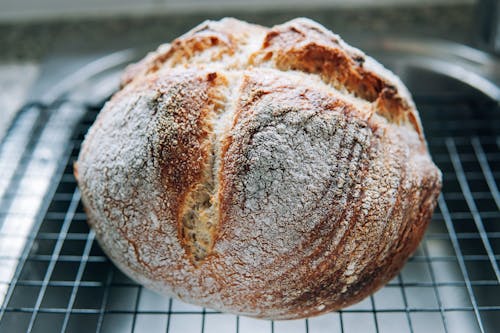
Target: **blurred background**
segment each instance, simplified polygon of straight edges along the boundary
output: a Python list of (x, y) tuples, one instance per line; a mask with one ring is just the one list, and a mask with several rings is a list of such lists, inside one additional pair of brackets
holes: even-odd
[[(498, 333), (500, 325), (500, 68), (500, 5), (498, 0), (181, 0), (0, 0), (0, 332), (117, 332), (290, 333), (373, 332), (392, 333)], [(157, 295), (124, 276), (105, 256), (88, 227), (73, 174), (73, 163), (77, 158), (82, 140), (107, 98), (118, 89), (118, 79), (125, 65), (139, 59), (162, 43), (168, 42), (207, 19), (231, 16), (270, 27), (301, 15), (319, 21), (352, 45), (360, 48), (395, 72), (410, 89), (420, 112), (430, 152), (443, 174), (443, 193), (424, 240), (400, 274), (375, 294), (352, 307), (311, 319), (285, 322), (273, 322), (240, 317), (186, 304), (176, 299)]]
[(483, 22), (494, 22), (488, 18), (497, 12), (496, 0), (310, 0), (254, 0), (184, 0), (180, 1), (166, 0), (79, 0), (0, 0), (0, 107), (2, 114), (0, 125), (0, 138), (9, 123), (14, 111), (23, 103), (26, 92), (37, 76), (40, 62), (50, 54), (68, 53), (75, 50), (79, 53), (106, 49), (110, 51), (118, 49), (151, 44), (168, 41), (207, 18), (215, 19), (225, 16), (232, 16), (253, 22), (269, 25), (276, 24), (297, 16), (305, 16), (317, 20), (355, 45), (359, 35), (405, 35), (429, 36), (458, 41), (471, 45), (478, 45), (488, 37), (492, 28), (483, 26)]

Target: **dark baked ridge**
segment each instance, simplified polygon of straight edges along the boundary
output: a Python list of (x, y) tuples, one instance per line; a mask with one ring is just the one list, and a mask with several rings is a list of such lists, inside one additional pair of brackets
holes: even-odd
[(75, 171), (89, 219), (104, 249), (118, 266), (139, 281), (159, 291), (202, 305), (227, 311), (274, 319), (304, 317), (340, 308), (358, 301), (381, 286), (395, 275), (418, 244), (432, 213), (440, 187), (440, 174), (428, 155), (417, 112), (404, 86), (390, 72), (319, 25), (307, 19), (299, 19), (268, 29), (231, 19), (216, 22), (206, 22), (127, 69), (122, 88), (103, 109), (85, 141)]

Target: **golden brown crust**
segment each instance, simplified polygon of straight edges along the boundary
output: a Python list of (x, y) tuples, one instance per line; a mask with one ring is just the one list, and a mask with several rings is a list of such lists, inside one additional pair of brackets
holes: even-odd
[[(281, 217), (284, 226), (300, 226), (295, 237), (288, 228), (289, 235), (280, 237), (282, 241), (296, 237), (302, 239), (286, 252), (275, 251), (275, 234), (262, 245), (262, 257), (249, 260), (257, 263), (251, 278), (265, 282), (267, 295), (282, 302), (281, 306), (286, 309), (298, 309), (301, 314), (313, 315), (347, 306), (365, 297), (393, 277), (399, 270), (408, 256), (416, 249), (430, 217), (439, 187), (439, 175), (428, 159), (421, 163), (409, 153), (407, 146), (409, 141), (419, 146), (419, 138), (415, 135), (411, 138), (391, 124), (384, 124), (373, 118), (366, 122), (350, 117), (355, 111), (341, 100), (309, 90), (307, 86), (297, 86), (288, 78), (263, 81), (270, 74), (257, 72), (245, 81), (241, 97), (245, 102), (237, 112), (235, 134), (228, 138), (223, 156), (223, 178), (221, 210), (224, 214), (221, 233), (218, 242), (231, 244), (233, 252), (243, 253), (253, 230), (245, 230), (245, 224), (259, 229), (260, 219), (273, 212), (288, 213), (288, 217)], [(340, 140), (340, 150), (330, 151), (335, 155), (346, 156), (345, 161), (335, 158), (329, 164), (336, 173), (317, 194), (321, 201), (313, 197), (315, 191), (305, 193), (301, 188), (307, 184), (290, 185), (286, 193), (299, 193), (314, 204), (314, 210), (302, 206), (300, 201), (279, 211), (279, 190), (278, 185), (259, 183), (259, 178), (282, 179), (279, 172), (269, 171), (263, 174), (266, 166), (254, 165), (241, 157), (253, 154), (261, 156), (270, 151), (274, 157), (280, 153), (270, 147), (258, 148), (265, 140), (254, 146), (252, 142), (253, 138), (273, 126), (268, 120), (291, 127), (293, 122), (301, 128), (307, 128), (308, 124), (317, 134), (322, 128), (313, 126), (317, 120), (321, 124), (321, 118), (327, 118), (336, 130), (323, 138), (333, 145)], [(265, 208), (251, 209), (246, 206), (248, 195), (243, 195), (241, 190), (254, 182), (258, 183), (259, 193), (269, 201), (276, 199), (270, 211), (258, 214)], [(276, 169), (291, 169), (291, 163), (276, 162)], [(296, 152), (301, 150), (291, 135), (296, 131), (291, 131), (289, 138)], [(428, 215), (411, 216), (418, 206)], [(262, 173), (245, 182), (252, 169)], [(316, 224), (306, 227), (306, 220), (317, 220)], [(260, 112), (264, 113), (264, 124), (258, 121)], [(266, 118), (269, 109), (276, 118)], [(269, 312), (276, 310), (276, 304), (270, 304)], [(307, 165), (301, 165), (302, 172), (308, 172)], [(354, 160), (355, 164), (352, 170), (347, 164)], [(345, 175), (345, 182), (340, 186), (338, 182)], [(421, 185), (427, 193), (418, 193)], [(361, 152), (353, 156), (358, 146)], [(308, 158), (301, 154), (302, 163)], [(354, 138), (349, 140), (350, 131)], [(399, 246), (402, 238), (404, 247)], [(266, 227), (273, 232), (273, 226)], [(270, 258), (272, 252), (279, 252)], [(393, 161), (393, 156), (401, 157)], [(293, 212), (298, 205), (299, 211)], [(286, 120), (289, 115), (291, 123)]]
[(140, 282), (158, 291), (204, 306), (251, 316), (276, 319), (302, 318), (341, 308), (361, 300), (395, 276), (422, 239), (440, 191), (441, 177), (427, 151), (417, 112), (404, 86), (389, 72), (312, 21), (300, 19), (269, 29), (230, 19), (217, 22), (206, 22), (126, 71), (122, 88), (103, 109), (84, 142), (75, 172), (89, 219), (104, 250), (121, 269)]
[(353, 94), (374, 103), (376, 112), (399, 124), (407, 122), (411, 124), (419, 134), (423, 135), (418, 115), (415, 111), (413, 102), (402, 84), (386, 70), (374, 62), (360, 51), (345, 44), (340, 38), (316, 23), (305, 19), (296, 19), (273, 28), (268, 32), (264, 40), (262, 49), (254, 55), (253, 62), (272, 61), (280, 70), (298, 70), (320, 75), (324, 81), (339, 89), (344, 89)]

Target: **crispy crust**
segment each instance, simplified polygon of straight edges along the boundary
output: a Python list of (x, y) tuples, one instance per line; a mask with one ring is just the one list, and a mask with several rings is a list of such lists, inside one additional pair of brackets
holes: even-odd
[(441, 175), (429, 156), (417, 112), (407, 90), (395, 76), (321, 26), (307, 19), (299, 19), (268, 29), (232, 19), (216, 22), (206, 22), (127, 69), (123, 77), (122, 88), (106, 105), (86, 137), (75, 170), (89, 220), (103, 249), (124, 272), (154, 290), (197, 304), (225, 311), (263, 318), (284, 319), (307, 317), (342, 308), (363, 299), (394, 277), (420, 242), (435, 206), (441, 185)]

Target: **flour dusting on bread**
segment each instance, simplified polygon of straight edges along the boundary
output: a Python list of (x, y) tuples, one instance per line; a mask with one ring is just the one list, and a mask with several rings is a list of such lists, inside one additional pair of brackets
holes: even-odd
[(419, 244), (434, 209), (441, 185), (441, 174), (430, 158), (417, 111), (408, 91), (394, 74), (317, 23), (301, 18), (271, 28), (267, 28), (232, 19), (205, 22), (126, 69), (122, 79), (122, 88), (105, 106), (87, 135), (75, 168), (76, 175), (89, 221), (103, 249), (123, 271), (141, 283), (159, 292), (210, 308), (262, 318), (287, 319), (307, 317), (342, 308), (359, 301), (394, 277)]

